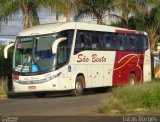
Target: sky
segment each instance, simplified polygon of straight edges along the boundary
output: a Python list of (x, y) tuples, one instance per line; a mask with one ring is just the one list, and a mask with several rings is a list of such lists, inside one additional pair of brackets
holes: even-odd
[[(19, 32), (23, 31), (22, 15), (21, 11), (20, 13), (19, 11), (17, 14), (13, 15), (12, 19), (10, 21), (9, 20), (7, 24), (2, 21), (0, 31), (0, 38), (13, 39), (15, 39)], [(52, 13), (47, 10), (43, 9), (39, 11), (40, 24), (52, 23), (57, 22), (56, 19), (56, 18), (55, 14)], [(89, 23), (96, 23), (96, 20), (93, 19), (89, 17), (85, 17), (87, 18), (82, 18), (78, 21), (81, 21)], [(65, 19), (63, 15), (59, 17), (59, 22), (65, 22)], [(108, 22), (110, 22), (109, 17), (107, 17), (106, 20)]]
[[(17, 34), (22, 31), (23, 31), (22, 15), (22, 14), (23, 13), (19, 12), (14, 15), (13, 16), (11, 20), (10, 19), (6, 25), (6, 23), (2, 21), (1, 25), (0, 34), (0, 38), (2, 38), (15, 39)], [(54, 15), (50, 13), (45, 10), (43, 10), (39, 12), (40, 22), (42, 24), (46, 23), (50, 23), (55, 22), (55, 17)]]

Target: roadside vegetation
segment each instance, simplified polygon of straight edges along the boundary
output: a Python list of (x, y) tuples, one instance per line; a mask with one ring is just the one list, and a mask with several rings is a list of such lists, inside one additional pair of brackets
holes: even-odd
[(115, 88), (112, 89), (112, 92), (107, 94), (106, 99), (107, 100), (102, 101), (102, 102), (98, 107), (98, 112), (101, 113), (108, 115), (109, 114), (117, 115), (122, 114), (142, 114), (150, 112), (155, 112), (159, 110), (160, 108), (160, 79), (156, 79), (156, 80), (146, 83), (142, 84), (132, 85), (123, 86)]
[(4, 79), (2, 82), (2, 77), (0, 77), (0, 99), (2, 95), (2, 97), (7, 95), (8, 94), (7, 87), (6, 85), (8, 84), (4, 83)]
[(9, 82), (8, 84), (8, 79), (11, 75), (12, 69), (12, 55), (13, 49), (9, 51), (9, 55), (7, 60), (3, 58), (4, 56), (3, 54), (4, 46), (0, 46), (0, 98), (2, 94), (3, 95), (7, 95), (8, 91), (8, 87), (10, 90)]

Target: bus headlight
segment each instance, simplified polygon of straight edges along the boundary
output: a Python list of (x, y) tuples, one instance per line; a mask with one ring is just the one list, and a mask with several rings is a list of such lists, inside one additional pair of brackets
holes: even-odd
[(51, 76), (50, 79), (51, 80), (58, 77), (61, 73), (62, 72), (60, 72), (56, 74)]
[(43, 78), (45, 79), (35, 80), (26, 80), (28, 81), (24, 80), (12, 80), (15, 82), (21, 84), (38, 84), (46, 82), (53, 80), (53, 79), (59, 77), (57, 76), (61, 75), (61, 72), (58, 73), (49, 77)]

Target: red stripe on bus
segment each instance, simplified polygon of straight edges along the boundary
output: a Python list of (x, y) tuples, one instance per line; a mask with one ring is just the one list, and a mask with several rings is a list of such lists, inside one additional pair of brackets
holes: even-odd
[(137, 34), (137, 32), (136, 31), (124, 30), (116, 30), (117, 34), (118, 33), (131, 34)]
[(116, 86), (124, 84), (129, 83), (129, 78), (131, 73), (134, 72), (136, 77), (137, 82), (140, 82), (142, 80), (143, 74), (142, 76), (143, 71), (144, 61), (144, 54), (146, 53), (142, 52), (140, 53), (125, 51), (117, 51), (115, 56), (114, 67), (112, 81), (113, 86)]

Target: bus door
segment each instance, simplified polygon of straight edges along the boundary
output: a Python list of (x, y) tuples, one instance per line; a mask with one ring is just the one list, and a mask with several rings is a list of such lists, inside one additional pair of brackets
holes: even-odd
[(59, 77), (59, 87), (62, 89), (70, 89), (72, 86), (69, 79), (71, 78), (71, 74), (72, 70), (71, 66), (68, 65), (70, 58), (71, 46), (73, 35), (73, 30), (66, 30), (68, 31), (64, 31), (60, 32), (59, 37), (67, 37), (67, 40), (60, 42), (57, 49), (58, 50), (57, 55), (57, 71), (58, 69), (61, 74), (61, 77)]

